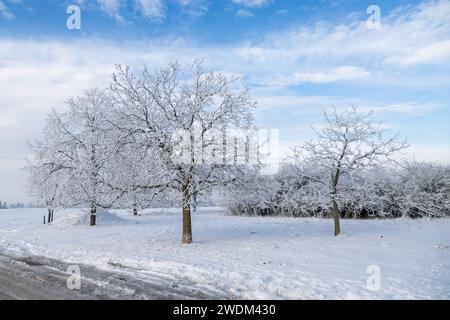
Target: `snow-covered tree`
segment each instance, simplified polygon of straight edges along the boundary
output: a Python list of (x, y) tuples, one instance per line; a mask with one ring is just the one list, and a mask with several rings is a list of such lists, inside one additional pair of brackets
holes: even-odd
[(360, 113), (357, 106), (339, 113), (334, 106), (331, 111), (324, 113), (325, 122), (321, 130), (314, 130), (319, 140), (305, 143), (300, 147), (300, 154), (304, 161), (316, 164), (318, 168), (327, 173), (328, 177), (320, 182), (328, 185), (333, 209), (334, 229), (335, 236), (340, 233), (340, 225), (339, 221), (340, 213), (338, 202), (339, 188), (342, 177), (379, 164), (384, 164), (392, 160), (393, 155), (407, 147), (407, 143), (396, 136), (385, 139), (382, 124), (372, 120), (372, 113)]
[(47, 159), (46, 158), (48, 150), (46, 145), (42, 143), (36, 142), (36, 144), (30, 146), (33, 152), (34, 158), (28, 161), (28, 164), (26, 168), (28, 175), (28, 186), (30, 194), (40, 202), (41, 202), (46, 206), (48, 213), (47, 219), (48, 223), (53, 221), (55, 208), (62, 204), (64, 198), (66, 178), (59, 172), (50, 172), (51, 169), (46, 165)]
[(115, 144), (113, 131), (116, 130), (110, 125), (109, 118), (111, 101), (105, 91), (98, 89), (86, 90), (84, 95), (77, 98), (72, 98), (67, 101), (69, 110), (62, 112), (53, 111), (49, 116), (44, 134), (47, 139), (47, 143), (45, 147), (45, 156), (38, 171), (43, 174), (43, 178), (54, 188), (60, 184), (61, 179), (65, 180), (64, 187), (67, 192), (61, 193), (66, 197), (60, 200), (68, 205), (88, 205), (91, 211), (90, 222), (91, 227), (96, 224), (96, 217), (97, 207), (109, 207), (124, 193), (119, 190), (111, 189), (104, 181), (112, 174), (105, 169), (111, 169), (108, 163), (112, 158)]
[(61, 155), (57, 153), (55, 148), (58, 143), (58, 137), (55, 126), (56, 122), (55, 112), (53, 112), (47, 116), (47, 124), (43, 132), (43, 137), (28, 145), (32, 155), (31, 159), (27, 159), (27, 165), (25, 169), (27, 173), (27, 184), (29, 193), (40, 203), (46, 206), (48, 213), (47, 222), (53, 222), (55, 208), (68, 205), (68, 201), (70, 193), (68, 189), (70, 185), (69, 176), (66, 171), (70, 168), (65, 165), (60, 159)]
[[(129, 67), (119, 65), (111, 86), (114, 97), (114, 102), (120, 112), (126, 116), (125, 129), (139, 140), (146, 142), (150, 149), (157, 150), (160, 162), (164, 164), (165, 173), (160, 182), (144, 185), (143, 188), (164, 190), (169, 189), (176, 190), (182, 198), (183, 233), (182, 243), (192, 243), (191, 208), (197, 195), (206, 190), (222, 184), (230, 183), (238, 178), (237, 167), (220, 161), (211, 161), (211, 153), (216, 160), (221, 158), (220, 154), (225, 143), (222, 135), (225, 129), (232, 128), (248, 129), (251, 125), (250, 108), (255, 104), (245, 89), (234, 90), (237, 85), (235, 77), (230, 79), (219, 73), (205, 73), (198, 61), (188, 67), (190, 73), (186, 74), (178, 63), (172, 63), (156, 72), (151, 72), (146, 68), (138, 74), (133, 73)], [(210, 139), (216, 135), (216, 139)]]
[(121, 128), (116, 133), (115, 151), (107, 165), (107, 171), (111, 175), (103, 176), (102, 182), (107, 185), (110, 189), (114, 190), (121, 195), (116, 204), (121, 207), (128, 208), (132, 208), (133, 214), (137, 215), (138, 211), (147, 207), (151, 204), (154, 198), (163, 190), (155, 186), (163, 186), (166, 174), (165, 169), (155, 148), (150, 147), (138, 140), (132, 135), (127, 135)]

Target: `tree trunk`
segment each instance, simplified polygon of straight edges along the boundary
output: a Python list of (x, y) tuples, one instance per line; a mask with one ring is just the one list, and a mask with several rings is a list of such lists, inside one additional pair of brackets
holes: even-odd
[(191, 216), (190, 207), (188, 206), (183, 206), (183, 211), (182, 209), (183, 217), (183, 226), (182, 243), (188, 244), (192, 242), (192, 235), (191, 220)]
[(196, 193), (193, 197), (193, 211), (196, 212), (197, 210), (197, 197)]
[(338, 206), (336, 201), (333, 197), (332, 201), (333, 207), (333, 211), (334, 229), (334, 235), (337, 236), (340, 232), (340, 218)]
[[(332, 193), (331, 191), (332, 198), (333, 214), (332, 212), (334, 223), (334, 235), (337, 236), (340, 232), (340, 215), (338, 205), (336, 201), (337, 193), (337, 187), (340, 175), (341, 166), (339, 161), (334, 177), (333, 175), (332, 178)], [(341, 161), (343, 157), (342, 153), (340, 160)]]
[(90, 222), (90, 226), (95, 226), (96, 224), (96, 205), (91, 205), (91, 209)]
[(52, 209), (51, 212), (51, 222), (53, 222), (54, 218), (54, 209)]
[(187, 244), (191, 243), (192, 241), (192, 237), (191, 218), (190, 201), (188, 192), (184, 192), (183, 206), (182, 213), (183, 217), (182, 234), (182, 243)]
[(48, 212), (47, 223), (49, 224), (51, 221), (51, 215), (52, 209), (50, 208), (48, 208)]

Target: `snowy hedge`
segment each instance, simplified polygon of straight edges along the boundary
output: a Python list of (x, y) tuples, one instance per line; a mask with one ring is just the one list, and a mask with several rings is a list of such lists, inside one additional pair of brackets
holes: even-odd
[[(383, 167), (378, 167), (343, 177), (339, 197), (341, 217), (354, 218), (392, 218), (405, 216), (412, 217), (437, 217), (450, 216), (450, 167), (431, 163), (409, 162), (396, 169)], [(271, 177), (257, 176), (238, 188), (228, 190), (224, 199), (224, 204), (236, 215), (279, 215), (299, 217), (330, 217), (332, 212), (332, 206), (330, 201), (329, 188), (324, 184), (317, 182), (322, 174), (319, 169), (313, 166), (285, 164), (277, 175)]]

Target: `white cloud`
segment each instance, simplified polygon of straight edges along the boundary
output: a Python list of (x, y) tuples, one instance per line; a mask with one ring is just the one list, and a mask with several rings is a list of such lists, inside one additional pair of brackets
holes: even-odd
[(284, 15), (288, 13), (288, 11), (284, 9), (280, 9), (282, 10), (279, 10), (274, 14), (279, 15)]
[(233, 0), (233, 3), (247, 7), (254, 8), (258, 8), (264, 6), (273, 2), (273, 0)]
[(265, 35), (260, 39), (251, 41), (241, 49), (241, 54), (249, 59), (272, 61), (276, 58), (277, 65), (296, 65), (302, 60), (308, 62), (312, 60), (317, 64), (336, 67), (343, 64), (353, 63), (364, 66), (376, 65), (387, 70), (395, 68), (403, 68), (405, 64), (409, 66), (420, 64), (450, 63), (448, 56), (448, 42), (450, 38), (450, 1), (429, 1), (415, 7), (407, 7), (397, 10), (396, 14), (383, 17), (381, 30), (371, 30), (367, 28), (365, 20), (353, 20), (337, 25), (322, 20), (311, 26), (306, 26), (302, 24), (295, 26), (284, 32), (275, 32), (269, 35)]
[(6, 5), (1, 1), (0, 2), (0, 16), (6, 19), (10, 20), (15, 18), (15, 16), (11, 13)]
[(97, 0), (97, 1), (99, 4), (101, 9), (110, 15), (113, 16), (119, 13), (121, 5), (122, 0)]
[[(430, 35), (430, 41), (450, 36), (450, 30), (442, 27), (450, 23), (443, 15), (437, 15), (437, 21), (424, 24), (422, 20), (432, 16), (430, 12), (446, 11), (449, 2), (438, 1), (425, 4), (413, 9), (414, 16), (409, 11), (389, 24), (389, 33), (386, 37), (387, 44), (382, 41), (375, 45), (368, 36), (372, 32), (375, 37), (379, 37), (377, 31), (365, 30), (361, 24), (333, 26), (321, 23), (311, 27), (296, 28), (286, 32), (278, 32), (251, 42), (229, 45), (206, 46), (202, 43), (194, 47), (191, 42), (180, 39), (171, 39), (170, 43), (117, 45), (98, 42), (94, 40), (67, 44), (56, 41), (28, 41), (0, 39), (0, 85), (3, 98), (15, 95), (14, 102), (21, 106), (32, 101), (46, 101), (51, 94), (53, 101), (61, 101), (63, 97), (67, 97), (73, 90), (52, 90), (50, 86), (77, 88), (85, 88), (101, 79), (108, 79), (113, 63), (119, 61), (137, 65), (145, 63), (152, 65), (158, 65), (169, 60), (177, 60), (183, 63), (189, 61), (194, 57), (203, 57), (210, 68), (246, 75), (244, 79), (249, 85), (256, 84), (263, 85), (265, 91), (268, 84), (281, 87), (304, 82), (323, 83), (372, 79), (378, 82), (378, 86), (408, 83), (409, 75), (388, 78), (391, 67), (380, 76), (371, 69), (375, 68), (371, 48), (376, 48), (377, 52), (382, 58), (376, 60), (378, 68), (385, 57), (402, 52), (404, 43), (394, 47), (395, 39), (417, 32), (406, 28), (418, 24), (422, 27), (417, 45), (419, 48), (423, 40), (422, 35)], [(114, 12), (119, 6), (119, 0), (101, 0)], [(20, 95), (21, 91), (31, 88), (37, 99), (29, 99)], [(418, 80), (437, 86), (436, 81), (421, 75)], [(411, 108), (421, 102), (409, 102)], [(443, 75), (441, 83), (447, 79)], [(355, 65), (348, 64), (352, 59)]]
[[(164, 20), (166, 17), (166, 0), (133, 0), (134, 6), (139, 14), (146, 18), (153, 21)], [(181, 9), (182, 12), (194, 17), (200, 16), (208, 12), (208, 4), (207, 0), (178, 0), (177, 3)], [(110, 16), (115, 18), (121, 22), (125, 21), (121, 13), (121, 10), (126, 7), (126, 1), (122, 0), (97, 0), (101, 10)]]
[(123, 18), (120, 13), (121, 6), (123, 5), (122, 0), (97, 0), (97, 1), (100, 6), (101, 10), (102, 10), (110, 16), (113, 17), (119, 21), (123, 22)]
[(447, 104), (435, 101), (403, 101), (392, 103), (386, 103), (373, 99), (355, 98), (346, 96), (304, 95), (288, 95), (275, 91), (269, 92), (265, 89), (256, 89), (251, 91), (256, 95), (258, 102), (257, 112), (263, 114), (267, 112), (276, 111), (280, 113), (301, 117), (306, 116), (317, 115), (319, 111), (328, 110), (331, 106), (335, 106), (338, 110), (347, 108), (353, 105), (358, 106), (360, 111), (365, 112), (373, 111), (378, 116), (382, 118), (391, 120), (400, 115), (405, 115), (411, 117), (419, 117), (444, 108)]
[(271, 77), (268, 81), (268, 85), (279, 86), (287, 86), (296, 85), (300, 84), (304, 82), (319, 83), (327, 83), (341, 81), (355, 80), (363, 78), (369, 75), (370, 72), (361, 67), (349, 66), (342, 66), (334, 69), (328, 72), (312, 72), (294, 73), (292, 76), (276, 77), (275, 78)]
[[(241, 53), (250, 56), (257, 53), (256, 58), (273, 61), (273, 56), (282, 57), (282, 65), (296, 64), (299, 59), (313, 59), (328, 68), (337, 67), (348, 64), (350, 60), (360, 66), (373, 64), (386, 69), (412, 67), (416, 65), (431, 65), (441, 63), (450, 63), (450, 0), (434, 0), (422, 3), (416, 6), (410, 5), (398, 8), (391, 13), (382, 17), (381, 30), (371, 30), (367, 28), (365, 10), (362, 15), (352, 14), (345, 22), (337, 25), (322, 20), (311, 26), (300, 24), (282, 32), (275, 32), (270, 35), (261, 35), (259, 39), (250, 39), (248, 43), (241, 46)], [(134, 0), (138, 11), (144, 16), (153, 20), (165, 19), (166, 0)], [(208, 3), (204, 0), (177, 0), (178, 4), (184, 12), (194, 16), (199, 16), (208, 12)], [(254, 13), (247, 8), (258, 8), (273, 2), (268, 0), (232, 0), (235, 4), (241, 6), (235, 14), (240, 17), (251, 17)], [(120, 10), (123, 5), (123, 0), (97, 0), (103, 10), (111, 16), (121, 19)]]
[(316, 96), (294, 95), (284, 95), (276, 94), (272, 92), (269, 93), (259, 92), (258, 97), (258, 103), (257, 110), (264, 112), (270, 110), (277, 110), (281, 112), (285, 111), (286, 109), (301, 110), (303, 114), (312, 110), (316, 112), (317, 109), (322, 110), (330, 107), (333, 103), (337, 103), (340, 98), (331, 96)]
[(441, 64), (450, 61), (450, 39), (436, 42), (425, 46), (414, 51), (408, 54), (403, 54), (397, 55), (387, 60), (387, 62), (397, 64), (403, 66), (409, 66), (421, 64)]
[(209, 4), (208, 0), (178, 0), (180, 6), (182, 11), (187, 14), (193, 17), (197, 17), (202, 16), (208, 12), (209, 10), (208, 8)]
[(165, 18), (165, 7), (162, 1), (163, 0), (135, 0), (136, 4), (137, 7), (143, 16), (149, 18), (149, 19), (160, 20)]
[(239, 9), (236, 13), (236, 16), (245, 18), (246, 17), (253, 17), (254, 15), (254, 14), (247, 10), (243, 9)]
[[(371, 108), (380, 112), (388, 112), (402, 114), (406, 114), (410, 116), (420, 116), (431, 112), (443, 107), (442, 103), (433, 102), (429, 101), (428, 102), (414, 101), (408, 101), (404, 102), (396, 103), (384, 105), (379, 105)], [(368, 110), (370, 107), (367, 107)]]

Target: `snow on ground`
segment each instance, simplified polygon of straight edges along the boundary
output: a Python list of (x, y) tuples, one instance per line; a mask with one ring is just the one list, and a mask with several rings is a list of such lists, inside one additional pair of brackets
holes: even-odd
[[(217, 289), (244, 299), (355, 299), (450, 299), (450, 219), (343, 220), (342, 225), (343, 234), (335, 238), (332, 234), (332, 220), (311, 218), (303, 219), (288, 218), (236, 217), (219, 208), (202, 208), (192, 216), (194, 244), (181, 246), (181, 209), (148, 209), (136, 217), (126, 210), (115, 210), (98, 215), (98, 226), (88, 227), (87, 214), (80, 209), (69, 209), (55, 212), (55, 222), (51, 225), (42, 225), (45, 209), (13, 209), (0, 211), (0, 252), (18, 255), (42, 255), (77, 263), (91, 264), (103, 269), (118, 269), (134, 273), (141, 278), (184, 279), (198, 283), (199, 287)], [(369, 289), (366, 284), (368, 277), (367, 268), (373, 264), (380, 268), (380, 288), (377, 292)]]

